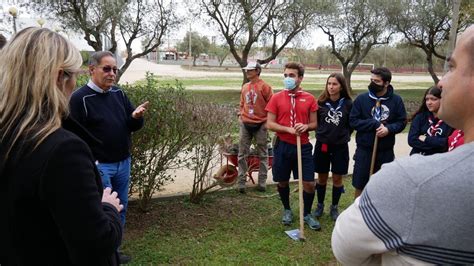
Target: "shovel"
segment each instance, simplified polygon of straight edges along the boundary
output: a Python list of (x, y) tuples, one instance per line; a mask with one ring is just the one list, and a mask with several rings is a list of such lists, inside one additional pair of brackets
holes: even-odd
[(286, 231), (285, 232), (288, 236), (294, 240), (296, 240), (305, 241), (304, 230), (304, 222), (303, 217), (304, 213), (303, 204), (303, 190), (302, 169), (302, 165), (301, 144), (301, 140), (300, 135), (297, 135), (297, 152), (298, 174), (298, 183), (299, 205), (299, 215), (300, 229), (297, 229)]

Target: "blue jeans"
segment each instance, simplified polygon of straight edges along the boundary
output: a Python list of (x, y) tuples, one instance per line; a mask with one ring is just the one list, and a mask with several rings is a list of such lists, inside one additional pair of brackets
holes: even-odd
[(128, 197), (130, 178), (131, 158), (129, 157), (123, 161), (112, 163), (99, 163), (97, 166), (101, 176), (104, 188), (110, 187), (113, 191), (117, 192), (120, 202), (124, 207), (120, 214), (122, 226), (123, 227), (125, 226), (126, 214), (128, 203)]

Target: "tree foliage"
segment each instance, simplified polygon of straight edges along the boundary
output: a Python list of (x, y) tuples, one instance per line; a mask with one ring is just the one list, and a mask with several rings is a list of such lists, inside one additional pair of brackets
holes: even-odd
[(382, 0), (362, 0), (358, 1), (346, 0), (337, 0), (321, 20), (319, 26), (328, 37), (331, 44), (331, 53), (338, 59), (342, 66), (343, 70), (343, 74), (351, 91), (351, 77), (352, 73), (363, 60), (374, 46), (388, 43), (391, 33), (387, 29), (387, 19), (382, 11), (388, 5), (390, 1)]
[[(216, 25), (229, 46), (230, 52), (241, 67), (244, 67), (247, 63), (249, 54), (253, 46), (258, 42), (259, 38), (265, 38), (270, 40), (270, 53), (264, 58), (257, 60), (262, 64), (268, 63), (276, 57), (294, 37), (307, 28), (309, 24), (315, 20), (319, 6), (313, 1), (289, 1), (267, 0), (252, 0), (254, 1), (242, 0), (237, 1), (229, 0), (202, 0), (201, 5), (205, 13), (211, 18), (207, 21), (212, 24)], [(243, 72), (243, 82), (246, 82), (245, 72)]]
[[(425, 53), (428, 71), (432, 77), (435, 85), (439, 80), (433, 66), (433, 61), (435, 57), (444, 60), (446, 59), (446, 51), (444, 50), (446, 43), (449, 39), (449, 35), (452, 23), (452, 18), (453, 0), (420, 0), (416, 1), (410, 0), (399, 0), (392, 3), (393, 6), (387, 14), (395, 30), (403, 34), (404, 38), (409, 44), (419, 48)], [(469, 14), (465, 13), (461, 17), (457, 31), (465, 27), (469, 18)]]
[(193, 66), (196, 66), (196, 59), (203, 53), (208, 53), (210, 47), (210, 43), (208, 38), (205, 36), (198, 35), (200, 34), (196, 32), (190, 32), (188, 31), (182, 41), (178, 45), (179, 50), (182, 51), (189, 51), (189, 38), (191, 38), (191, 52), (193, 59)]
[(212, 43), (209, 48), (209, 53), (210, 55), (214, 55), (217, 58), (219, 66), (222, 66), (225, 60), (230, 53), (229, 47), (227, 44), (223, 44), (219, 45), (214, 43)]
[[(163, 0), (140, 0), (130, 1), (126, 0), (104, 1), (82, 0), (56, 1), (49, 1), (35, 0), (31, 1), (30, 8), (49, 16), (53, 20), (58, 20), (63, 25), (64, 29), (71, 29), (83, 33), (86, 41), (95, 51), (108, 50), (116, 54), (118, 37), (125, 43), (127, 56), (117, 75), (117, 82), (129, 66), (134, 59), (141, 57), (155, 50), (161, 45), (163, 36), (168, 30), (176, 25), (177, 19), (172, 3), (167, 3)], [(142, 52), (135, 53), (132, 49), (132, 44), (139, 41), (141, 39), (148, 40), (144, 43)]]

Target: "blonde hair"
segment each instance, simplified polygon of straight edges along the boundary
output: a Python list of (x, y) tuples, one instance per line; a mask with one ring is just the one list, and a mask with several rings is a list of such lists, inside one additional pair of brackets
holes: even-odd
[[(19, 142), (32, 144), (34, 150), (48, 136), (56, 130), (61, 127), (62, 118), (68, 115), (68, 98), (63, 92), (64, 86), (71, 73), (77, 72), (83, 62), (78, 50), (62, 36), (46, 28), (29, 27), (19, 32), (0, 52), (0, 101), (0, 133), (1, 143), (6, 152), (6, 159), (12, 149)], [(61, 76), (62, 86), (58, 87), (59, 74), (62, 69), (64, 75)]]

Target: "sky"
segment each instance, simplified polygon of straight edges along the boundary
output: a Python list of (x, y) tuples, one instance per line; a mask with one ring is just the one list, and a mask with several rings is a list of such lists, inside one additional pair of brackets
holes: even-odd
[[(210, 40), (214, 37), (219, 42), (223, 42), (223, 38), (218, 30), (214, 27), (207, 26), (204, 22), (197, 20), (192, 20), (191, 22), (183, 21), (176, 31), (173, 31), (169, 36), (165, 36), (162, 41), (163, 43), (162, 47), (173, 47), (183, 39), (190, 27), (192, 31), (197, 31), (200, 35), (207, 36)], [(328, 37), (319, 29), (310, 31), (310, 37), (305, 36), (305, 48), (315, 48), (322, 45), (329, 45)], [(19, 30), (26, 27), (33, 26), (39, 26), (37, 20), (42, 17), (41, 14), (30, 14), (20, 8), (17, 20), (17, 29)], [(92, 50), (92, 49), (83, 38), (82, 34), (70, 31), (68, 32), (62, 32), (58, 32), (63, 35), (73, 42), (76, 47), (80, 50)], [(190, 9), (196, 10), (196, 7), (190, 7), (190, 2), (184, 1), (178, 1), (177, 10), (178, 15), (186, 16)], [(12, 6), (18, 7), (18, 0), (0, 0), (2, 10), (0, 10), (5, 16), (10, 17), (7, 10)], [(46, 19), (43, 26), (57, 31), (60, 28), (57, 22)], [(136, 51), (141, 51), (141, 42), (137, 40), (131, 48)], [(8, 28), (11, 32), (12, 26), (10, 23), (3, 23), (3, 29)], [(124, 44), (119, 42), (119, 50), (124, 50)], [(0, 32), (7, 36), (9, 39), (9, 34), (2, 31), (0, 26)], [(287, 46), (292, 47), (291, 43)]]

